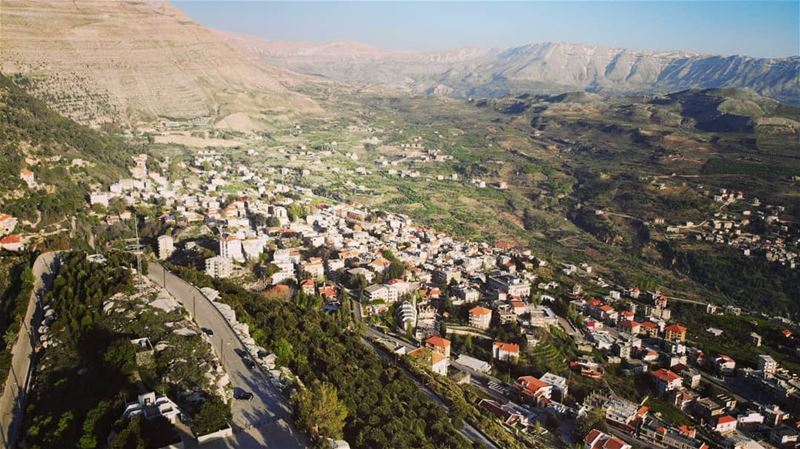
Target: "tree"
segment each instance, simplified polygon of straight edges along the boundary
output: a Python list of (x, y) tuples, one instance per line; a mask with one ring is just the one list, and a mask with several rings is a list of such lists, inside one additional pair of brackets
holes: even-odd
[(343, 435), (343, 430), (348, 411), (345, 405), (339, 400), (337, 391), (331, 384), (315, 381), (311, 387), (299, 390), (293, 397), (297, 424), (314, 440), (319, 441), (325, 438), (341, 439)]
[(275, 342), (274, 347), (274, 352), (278, 359), (277, 363), (283, 366), (288, 366), (288, 365), (294, 357), (293, 347), (289, 341), (284, 338), (281, 338)]
[(201, 408), (197, 414), (193, 416), (194, 431), (199, 435), (203, 435), (217, 431), (225, 427), (231, 416), (230, 408), (219, 398), (215, 396), (204, 402)]

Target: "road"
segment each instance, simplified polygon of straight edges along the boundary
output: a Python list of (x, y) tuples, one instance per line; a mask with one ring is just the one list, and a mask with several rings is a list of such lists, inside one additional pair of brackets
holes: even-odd
[[(400, 368), (407, 376), (411, 380), (435, 403), (447, 411), (449, 411), (449, 407), (445, 403), (434, 391), (420, 381), (404, 367), (398, 364), (386, 353), (384, 349), (379, 347), (367, 338), (364, 338), (364, 343), (371, 347), (381, 356), (385, 358)], [(466, 438), (473, 444), (480, 440), (485, 447), (492, 449), (501, 449), (493, 441), (468, 422), (464, 422), (464, 425), (460, 432)], [(368, 326), (367, 331), (368, 336), (375, 339), (380, 338), (386, 339), (388, 338), (411, 349), (415, 347), (383, 333)]]
[(13, 447), (21, 427), (26, 395), (32, 370), (33, 350), (38, 338), (36, 334), (41, 316), (41, 312), (38, 307), (38, 300), (52, 281), (52, 276), (57, 268), (57, 252), (49, 252), (40, 255), (35, 261), (32, 269), (35, 277), (34, 285), (20, 331), (12, 349), (11, 369), (0, 398), (0, 434), (4, 447)]
[(255, 397), (250, 401), (233, 400), (232, 407), (234, 436), (205, 443), (202, 448), (277, 448), (281, 449), (304, 448), (308, 446), (305, 436), (291, 427), (290, 410), (281, 394), (268, 382), (268, 375), (259, 368), (248, 369), (234, 350), (244, 347), (228, 323), (206, 297), (195, 287), (162, 268), (159, 264), (151, 261), (148, 264), (148, 277), (158, 285), (166, 287), (167, 291), (180, 302), (193, 317), (199, 326), (212, 329), (214, 333), (212, 339), (214, 348), (233, 386), (252, 392)]

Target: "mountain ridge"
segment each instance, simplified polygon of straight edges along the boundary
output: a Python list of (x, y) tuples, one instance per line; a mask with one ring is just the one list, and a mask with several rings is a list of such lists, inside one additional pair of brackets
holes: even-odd
[(738, 55), (725, 56), (684, 51), (660, 51), (632, 50), (607, 46), (564, 42), (533, 43), (509, 48), (486, 48), (470, 47), (438, 51), (415, 52), (379, 51), (342, 53), (340, 43), (336, 54), (325, 53), (325, 48), (333, 44), (296, 44), (294, 52), (289, 45), (281, 51), (270, 51), (268, 41), (251, 36), (247, 50), (268, 62), (298, 72), (346, 82), (402, 86), (416, 93), (441, 94), (458, 97), (483, 96), (500, 96), (529, 91), (545, 93), (579, 89), (591, 92), (614, 94), (658, 94), (693, 88), (715, 88), (726, 87), (747, 88), (788, 103), (800, 104), (800, 56), (781, 58), (760, 58)]

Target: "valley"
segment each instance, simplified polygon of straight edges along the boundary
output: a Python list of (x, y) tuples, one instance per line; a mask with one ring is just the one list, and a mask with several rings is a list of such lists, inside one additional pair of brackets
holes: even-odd
[[(797, 446), (800, 395), (800, 59), (620, 49), (598, 45), (546, 42), (503, 48), (464, 47), (437, 51), (394, 51), (355, 41), (314, 43), (274, 40), (209, 28), (184, 12), (186, 5), (165, 2), (111, 1), (0, 0), (0, 325), (7, 348), (0, 352), (2, 439), (5, 446), (36, 449), (161, 448), (572, 448), (767, 449)], [(54, 261), (48, 273), (38, 273), (43, 258)]]

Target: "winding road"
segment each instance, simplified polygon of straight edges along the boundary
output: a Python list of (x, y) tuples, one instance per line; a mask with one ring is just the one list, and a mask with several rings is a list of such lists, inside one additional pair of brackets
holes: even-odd
[(286, 400), (268, 380), (268, 375), (258, 367), (249, 370), (235, 350), (244, 346), (229, 324), (200, 290), (174, 275), (155, 262), (148, 261), (148, 277), (158, 285), (162, 286), (187, 309), (199, 326), (213, 330), (212, 345), (223, 365), (233, 387), (241, 388), (254, 394), (252, 401), (233, 400), (232, 407), (234, 432), (232, 436), (203, 443), (200, 448), (237, 448), (241, 449), (260, 448), (292, 449), (309, 447), (305, 436), (290, 425), (291, 413)]

